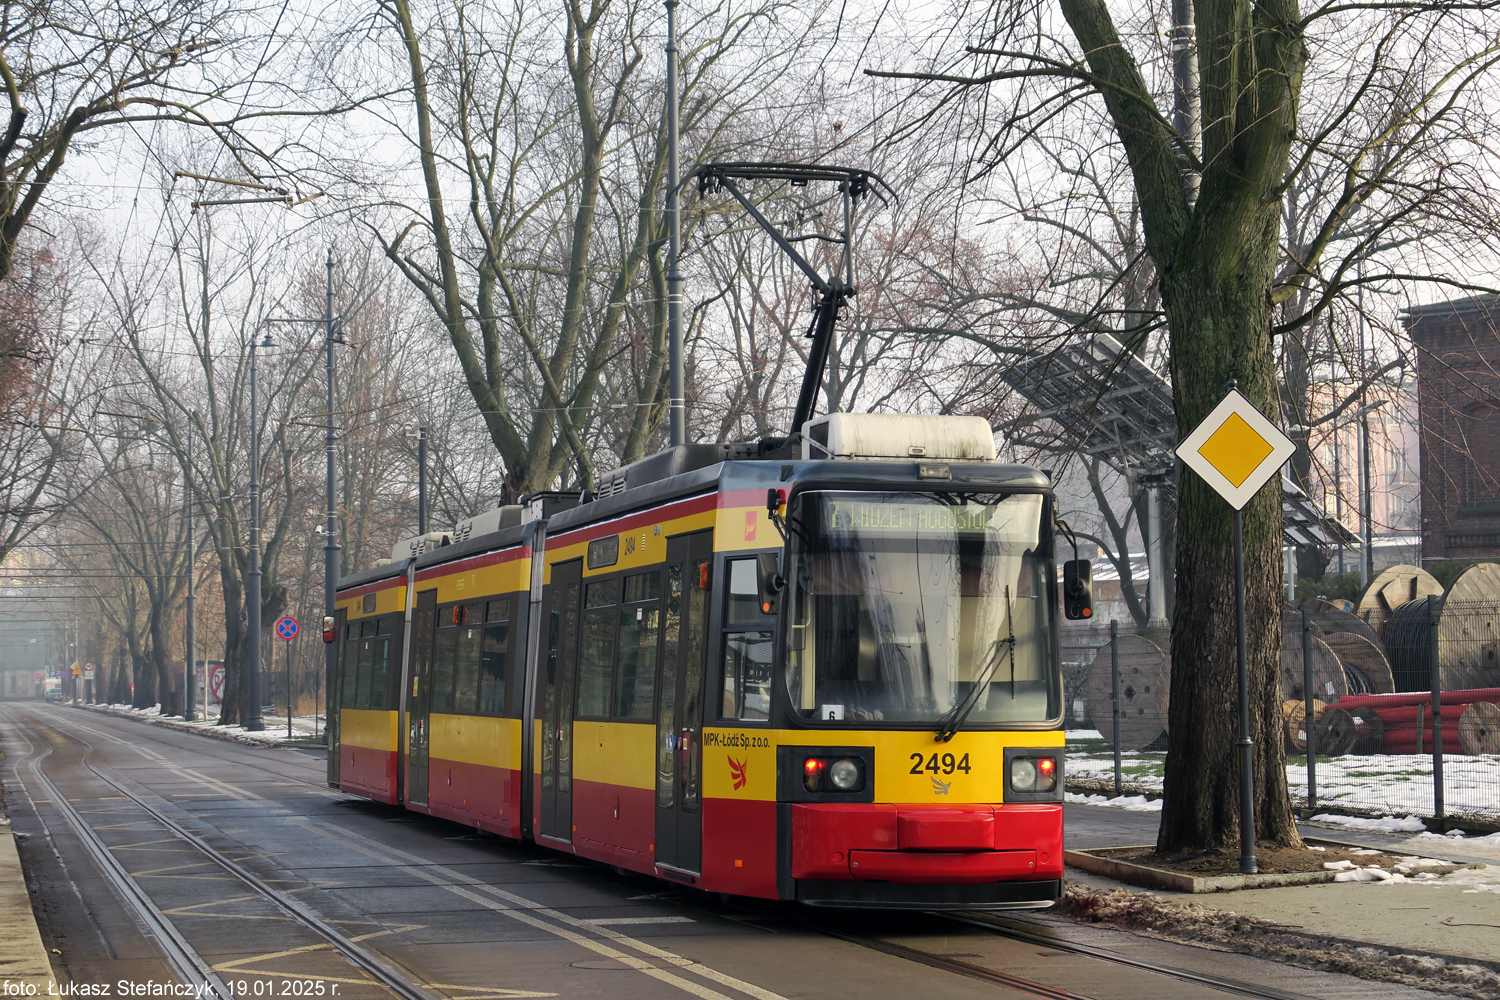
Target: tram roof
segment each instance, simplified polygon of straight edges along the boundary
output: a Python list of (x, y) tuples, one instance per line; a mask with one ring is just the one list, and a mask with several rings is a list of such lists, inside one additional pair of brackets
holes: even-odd
[[(1045, 473), (1034, 467), (993, 463), (838, 460), (821, 461), (748, 459), (724, 461), (634, 485), (623, 477), (616, 478), (627, 485), (619, 492), (555, 513), (547, 522), (549, 534), (645, 510), (687, 497), (715, 492), (764, 491), (770, 488), (796, 489), (818, 484), (830, 488), (935, 491), (960, 490), (1047, 490), (1053, 485)], [(415, 560), (419, 569), (455, 561), (468, 556), (524, 543), (533, 531), (534, 522), (480, 535), (421, 554)], [(410, 559), (378, 565), (338, 580), (339, 592), (405, 574)], [(945, 467), (949, 479), (921, 475), (922, 467)]]

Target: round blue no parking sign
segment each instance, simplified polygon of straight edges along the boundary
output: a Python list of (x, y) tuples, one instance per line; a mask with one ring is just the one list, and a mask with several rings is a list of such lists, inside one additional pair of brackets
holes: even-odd
[(297, 635), (299, 630), (298, 622), (294, 618), (288, 617), (283, 617), (276, 622), (276, 631), (279, 637), (289, 641)]

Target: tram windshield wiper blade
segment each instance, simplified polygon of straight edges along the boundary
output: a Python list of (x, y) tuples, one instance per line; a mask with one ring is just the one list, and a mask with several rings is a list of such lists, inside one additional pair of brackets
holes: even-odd
[(1012, 685), (1014, 685), (1014, 655), (1016, 643), (1012, 616), (1013, 610), (1007, 585), (1006, 594), (1007, 618), (1010, 634), (1007, 638), (997, 639), (995, 653), (976, 679), (972, 688), (942, 719), (936, 733), (938, 742), (950, 742), (977, 705), (1003, 656), (1008, 651), (1012, 666)]

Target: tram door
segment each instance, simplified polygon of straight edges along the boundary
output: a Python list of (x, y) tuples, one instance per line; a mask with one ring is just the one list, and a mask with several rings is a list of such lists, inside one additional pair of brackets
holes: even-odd
[(668, 539), (665, 616), (660, 680), (657, 686), (656, 775), (656, 828), (655, 861), (660, 865), (696, 875), (701, 869), (701, 762), (700, 729), (708, 604), (712, 558), (712, 531), (706, 531)]
[(426, 806), (428, 799), (430, 680), (433, 657), (436, 604), (436, 589), (418, 593), (412, 614), (412, 634), (410, 638), (411, 671), (409, 684), (402, 695), (406, 706), (406, 802)]
[(538, 714), (542, 722), (540, 785), (539, 832), (541, 836), (571, 842), (571, 800), (572, 728), (577, 657), (578, 612), (582, 565), (580, 559), (552, 566), (544, 623), (546, 647)]

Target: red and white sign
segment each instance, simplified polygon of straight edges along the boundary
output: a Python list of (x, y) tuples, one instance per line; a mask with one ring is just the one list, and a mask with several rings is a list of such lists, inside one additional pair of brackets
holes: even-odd
[(225, 678), (225, 667), (223, 663), (215, 663), (210, 665), (208, 679), (208, 692), (213, 701), (222, 703)]
[(83, 675), (84, 680), (89, 681), (95, 680), (95, 666), (90, 662), (84, 664)]
[(40, 671), (36, 671), (34, 674), (34, 681), (41, 681), (43, 678), (43, 673)]

